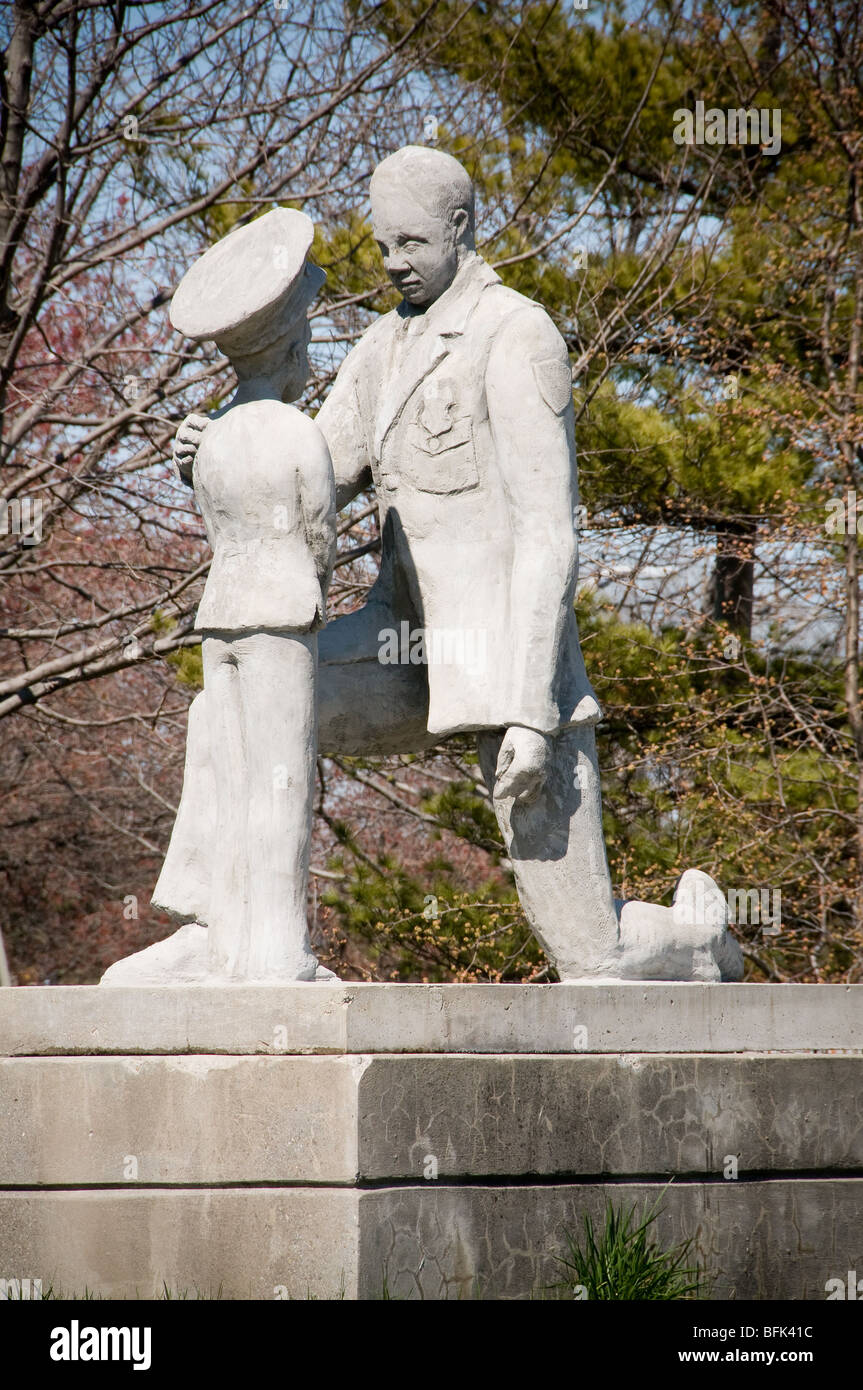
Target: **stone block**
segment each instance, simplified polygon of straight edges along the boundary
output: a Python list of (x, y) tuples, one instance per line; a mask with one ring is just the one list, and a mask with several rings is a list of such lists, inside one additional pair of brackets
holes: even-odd
[(863, 985), (682, 984), (657, 983), (524, 985), (300, 984), (285, 986), (179, 986), (164, 988), (37, 987), (0, 989), (0, 1055), (211, 1053), (231, 1054), (424, 1052), (517, 1053), (742, 1052), (863, 1050)]
[(353, 1056), (280, 1058), (208, 1056), (104, 1057), (0, 1059), (0, 1186), (67, 1186), (256, 1183), (351, 1183), (358, 1177), (357, 1084), (368, 1059)]
[(825, 1282), (855, 1268), (863, 1277), (863, 1179), (753, 1181), (749, 1182), (591, 1184), (388, 1188), (363, 1194), (360, 1209), (360, 1298), (376, 1296), (384, 1270), (391, 1295), (404, 1299), (555, 1297), (551, 1286), (562, 1279), (567, 1229), (580, 1239), (585, 1212), (601, 1227), (606, 1200), (642, 1212), (660, 1206), (655, 1232), (666, 1248), (692, 1237), (692, 1260), (711, 1276), (709, 1298), (719, 1300), (826, 1299)]
[(109, 1298), (153, 1298), (167, 1288), (173, 1296), (242, 1299), (357, 1297), (359, 1252), (357, 1192), (347, 1188), (264, 1188), (164, 1189), (31, 1192), (0, 1191), (0, 1277), (41, 1279), (44, 1292), (53, 1287), (57, 1295), (81, 1297), (87, 1291)]
[(740, 1174), (863, 1171), (863, 1057), (627, 1054), (619, 1056), (374, 1056), (359, 1080), (359, 1153), (362, 1178), (418, 1180), (431, 1157), (438, 1175), (449, 1178), (543, 1175), (601, 1176), (722, 1175), (729, 1156), (735, 1157)]

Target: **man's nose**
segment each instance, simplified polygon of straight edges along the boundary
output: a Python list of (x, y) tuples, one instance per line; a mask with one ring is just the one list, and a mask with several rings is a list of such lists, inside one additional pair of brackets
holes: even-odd
[(390, 253), (385, 262), (385, 267), (389, 275), (396, 275), (404, 273), (410, 269), (410, 265), (404, 253), (396, 251)]

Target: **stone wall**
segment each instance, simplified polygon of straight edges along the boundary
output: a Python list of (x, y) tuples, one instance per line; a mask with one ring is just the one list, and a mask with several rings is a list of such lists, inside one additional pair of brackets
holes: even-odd
[(585, 1212), (600, 1221), (606, 1201), (662, 1208), (656, 1232), (671, 1243), (690, 1237), (715, 1298), (824, 1299), (826, 1280), (863, 1267), (863, 986), (676, 985), (418, 986), (341, 984), (277, 988), (13, 989), (0, 991), (0, 1278), (37, 1279), (63, 1293), (149, 1298), (160, 1290), (227, 1298), (320, 1297), (550, 1297), (568, 1230), (579, 1234)]

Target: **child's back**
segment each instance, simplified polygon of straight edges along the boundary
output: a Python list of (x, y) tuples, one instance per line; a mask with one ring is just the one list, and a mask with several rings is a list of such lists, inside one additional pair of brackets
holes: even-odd
[(234, 406), (207, 428), (194, 465), (194, 487), (214, 556), (195, 626), (201, 629), (232, 631), (259, 628), (305, 631), (318, 627), (324, 620), (326, 594), (335, 552), (335, 488), (329, 452), (319, 427), (294, 407), (271, 399)]

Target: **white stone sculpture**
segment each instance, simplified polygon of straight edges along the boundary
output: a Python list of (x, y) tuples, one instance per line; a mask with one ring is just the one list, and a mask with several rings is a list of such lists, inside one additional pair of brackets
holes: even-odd
[[(381, 516), (381, 571), (364, 607), (331, 623), (320, 635), (318, 711), (320, 751), (361, 755), (419, 751), (457, 732), (476, 732), (479, 757), (527, 920), (563, 980), (733, 980), (742, 977), (741, 949), (727, 931), (726, 901), (714, 880), (694, 869), (681, 876), (671, 909), (638, 901), (614, 902), (605, 849), (594, 727), (602, 715), (584, 669), (573, 606), (578, 566), (575, 519), (578, 501), (571, 374), (565, 343), (542, 307), (507, 287), (474, 249), (474, 188), (463, 166), (440, 150), (409, 146), (384, 160), (371, 179), (372, 223), (387, 272), (403, 298), (399, 307), (375, 321), (344, 361), (317, 421), (333, 459), (339, 508), (374, 484)], [(186, 469), (201, 441), (199, 419), (179, 430), (175, 455)], [(411, 661), (414, 644), (395, 637), (421, 633), (426, 661)]]
[(239, 380), (235, 396), (214, 421), (194, 420), (200, 440), (192, 480), (214, 556), (195, 623), (202, 635), (204, 689), (190, 709), (183, 794), (168, 853), (152, 902), (186, 924), (172, 937), (111, 967), (104, 984), (214, 981), (281, 982), (335, 977), (320, 966), (310, 947), (306, 912), (308, 869), (316, 759), (317, 631), (325, 621), (325, 601), (335, 555), (335, 491), (329, 450), (317, 425), (288, 403), (301, 395), (308, 377), (309, 307), (325, 276), (307, 261), (314, 225), (302, 212), (276, 210), (231, 233), (197, 261), (184, 278), (171, 304), (173, 326), (191, 339), (213, 339), (230, 360)]

